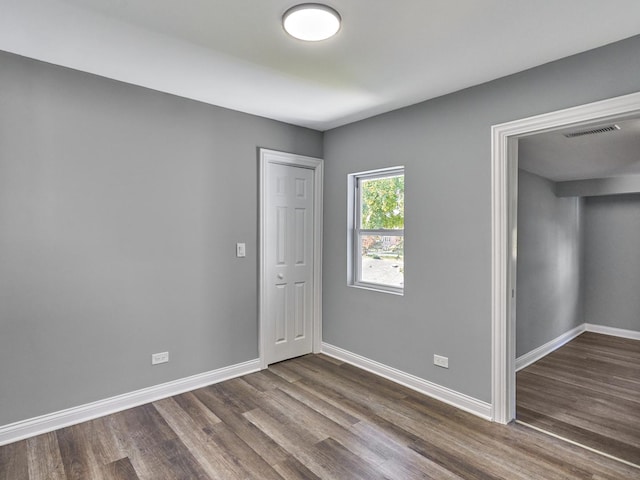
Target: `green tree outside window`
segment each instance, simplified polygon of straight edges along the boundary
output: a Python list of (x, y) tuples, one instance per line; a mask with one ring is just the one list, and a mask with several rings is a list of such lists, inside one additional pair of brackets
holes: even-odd
[(395, 229), (404, 229), (404, 175), (398, 176), (366, 180), (361, 182), (361, 229), (366, 230)]

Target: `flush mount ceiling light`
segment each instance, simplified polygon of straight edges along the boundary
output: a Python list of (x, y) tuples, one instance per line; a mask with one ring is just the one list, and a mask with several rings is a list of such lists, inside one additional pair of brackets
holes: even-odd
[(341, 18), (337, 11), (325, 5), (312, 3), (308, 3), (295, 6), (286, 11), (283, 16), (283, 27), (288, 34), (298, 39), (306, 41), (319, 41), (327, 39), (333, 36), (340, 30)]

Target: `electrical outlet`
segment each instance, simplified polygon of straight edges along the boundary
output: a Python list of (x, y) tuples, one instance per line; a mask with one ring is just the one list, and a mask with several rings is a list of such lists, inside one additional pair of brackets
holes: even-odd
[(160, 352), (162, 353), (158, 353), (152, 354), (152, 365), (154, 365), (162, 363), (167, 363), (169, 360), (169, 352)]
[(446, 357), (434, 354), (434, 365), (444, 368), (449, 368), (448, 365), (448, 357)]

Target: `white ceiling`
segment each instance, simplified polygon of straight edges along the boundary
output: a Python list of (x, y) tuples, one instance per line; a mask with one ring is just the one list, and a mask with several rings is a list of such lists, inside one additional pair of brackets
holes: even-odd
[(200, 101), (316, 129), (325, 130), (500, 77), (640, 33), (640, 0), (394, 0), (329, 0), (325, 2), (340, 12), (344, 24), (336, 38), (313, 44), (292, 40), (281, 28), (281, 13), (303, 1), (289, 0), (0, 0), (0, 49), (30, 57)]
[[(562, 181), (603, 178), (640, 174), (640, 118), (595, 123), (585, 126), (568, 128), (526, 137), (519, 140), (519, 167), (523, 169), (554, 181)], [(568, 138), (564, 136), (565, 133), (580, 132), (616, 124), (620, 130)]]

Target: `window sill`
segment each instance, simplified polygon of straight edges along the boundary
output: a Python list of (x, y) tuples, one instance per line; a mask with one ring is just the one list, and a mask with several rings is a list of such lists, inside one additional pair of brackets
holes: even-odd
[(389, 289), (382, 286), (378, 286), (370, 284), (348, 284), (348, 287), (377, 292), (399, 296), (404, 296), (404, 291), (401, 289)]

